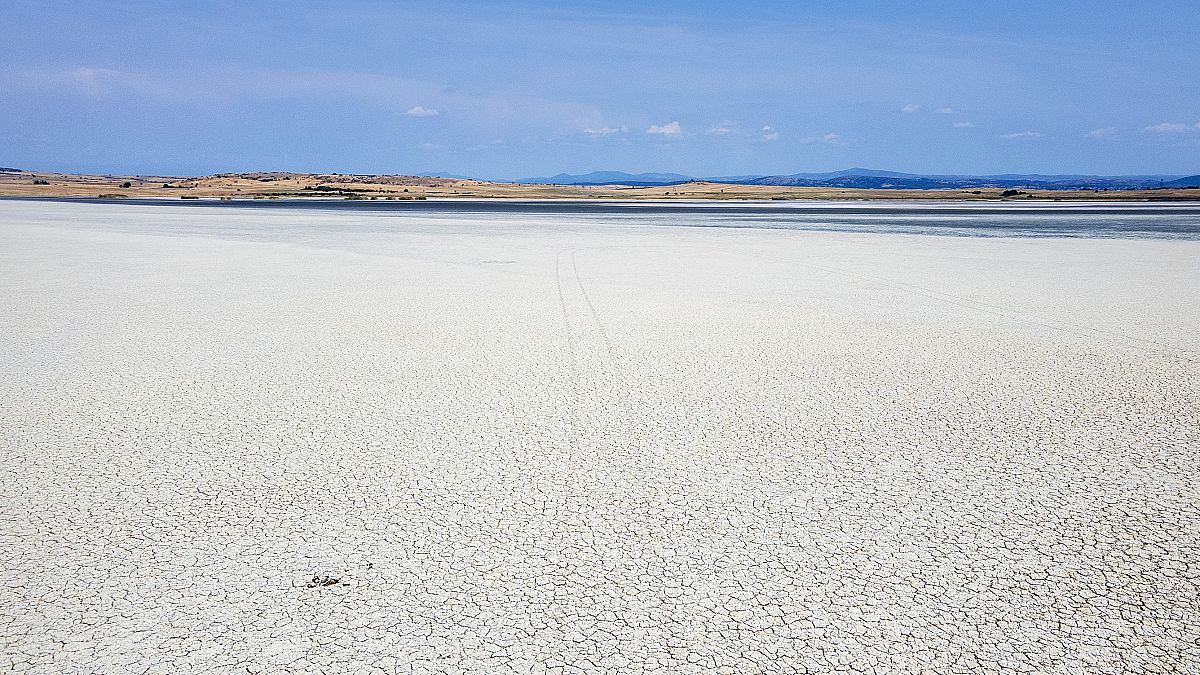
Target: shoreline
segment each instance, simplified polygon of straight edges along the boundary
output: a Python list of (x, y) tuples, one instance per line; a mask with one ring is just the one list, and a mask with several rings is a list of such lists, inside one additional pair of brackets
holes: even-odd
[[(397, 202), (324, 198), (228, 199), (191, 199), (183, 201), (159, 197), (104, 199), (85, 197), (0, 197), (0, 204), (19, 208), (59, 208), (65, 218), (69, 212), (87, 213), (88, 207), (99, 207), (112, 216), (151, 209), (175, 213), (205, 213), (214, 218), (221, 214), (289, 212), (303, 218), (374, 216), (396, 219), (398, 229), (421, 222), (453, 223), (457, 218), (473, 222), (496, 218), (515, 223), (562, 219), (636, 226), (734, 231), (763, 230), (958, 238), (1163, 240), (1200, 242), (1200, 202), (1052, 201), (850, 200), (769, 201), (540, 199), (534, 198), (435, 198)], [(111, 203), (132, 208), (103, 209)]]
[(244, 205), (270, 202), (293, 205), (314, 204), (340, 204), (348, 202), (401, 203), (474, 203), (519, 204), (628, 204), (685, 207), (690, 205), (714, 207), (725, 206), (793, 206), (850, 205), (907, 206), (916, 207), (924, 204), (948, 208), (956, 205), (995, 208), (1048, 207), (1056, 205), (1085, 206), (1120, 205), (1200, 206), (1200, 196), (1164, 199), (1104, 198), (1044, 198), (1012, 199), (909, 197), (817, 197), (780, 199), (764, 198), (741, 198), (709, 199), (694, 197), (573, 197), (473, 196), (463, 195), (402, 199), (349, 199), (337, 197), (280, 195), (260, 196), (198, 196), (176, 197), (153, 195), (78, 195), (0, 194), (0, 201), (98, 204), (103, 203), (125, 204), (186, 205), (198, 202), (207, 205), (229, 203)]

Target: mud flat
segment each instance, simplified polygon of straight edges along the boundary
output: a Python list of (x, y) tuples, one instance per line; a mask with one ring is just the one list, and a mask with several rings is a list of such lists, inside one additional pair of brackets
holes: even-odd
[(0, 669), (22, 672), (921, 672), (1200, 672), (1200, 242), (1183, 239), (976, 237), (716, 227), (670, 227), (670, 214), (428, 213), (0, 201), (0, 567)]

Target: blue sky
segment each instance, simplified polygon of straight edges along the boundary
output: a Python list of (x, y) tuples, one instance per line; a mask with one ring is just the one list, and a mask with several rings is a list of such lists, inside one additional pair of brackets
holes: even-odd
[(0, 166), (87, 172), (193, 174), (243, 169), (396, 173), (435, 171), (501, 179), (604, 169), (712, 175), (822, 171), (856, 166), (928, 173), (1200, 173), (1200, 2), (1180, 1), (930, 2), (487, 2), (69, 2), (7, 1), (0, 25)]

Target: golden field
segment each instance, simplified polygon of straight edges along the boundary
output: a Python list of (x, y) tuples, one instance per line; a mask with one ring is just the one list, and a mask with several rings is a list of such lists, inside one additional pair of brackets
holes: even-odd
[(199, 198), (251, 199), (310, 197), (354, 199), (490, 198), (537, 199), (720, 199), (737, 200), (760, 199), (935, 199), (940, 200), (1047, 199), (1070, 200), (1200, 200), (1200, 189), (1175, 189), (1112, 191), (1070, 190), (1029, 190), (1016, 197), (1001, 197), (1002, 188), (938, 190), (862, 189), (744, 185), (703, 182), (647, 187), (617, 186), (574, 186), (501, 183), (420, 176), (323, 174), (276, 172), (229, 173), (197, 177), (86, 175), (23, 171), (0, 171), (0, 196), (56, 197)]

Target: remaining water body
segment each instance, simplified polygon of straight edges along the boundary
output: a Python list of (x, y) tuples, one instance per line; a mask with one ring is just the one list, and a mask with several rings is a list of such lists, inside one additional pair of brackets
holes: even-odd
[[(421, 201), (251, 200), (246, 201), (133, 199), (128, 200), (64, 199), (51, 201), (190, 208), (251, 209), (256, 211), (340, 213), (400, 220), (408, 218), (505, 222), (522, 221), (528, 224), (568, 222), (597, 225), (749, 228), (980, 237), (1045, 237), (1200, 240), (1200, 203), (1055, 202), (985, 203), (957, 202), (687, 202), (443, 199)], [(385, 224), (373, 221), (374, 228)]]

